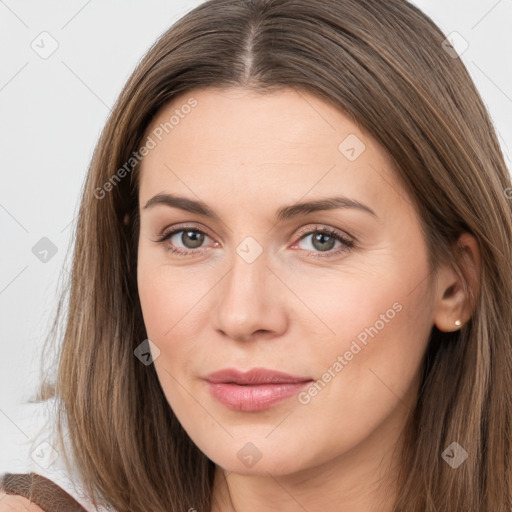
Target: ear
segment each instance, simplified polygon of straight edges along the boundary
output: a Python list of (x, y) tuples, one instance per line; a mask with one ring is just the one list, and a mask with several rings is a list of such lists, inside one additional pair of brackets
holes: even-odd
[(468, 321), (472, 315), (480, 292), (480, 281), (481, 259), (478, 243), (474, 236), (468, 233), (463, 233), (455, 244), (454, 255), (459, 267), (466, 278), (466, 282), (451, 264), (441, 268), (438, 273), (436, 296), (436, 302), (434, 312), (434, 323), (439, 330), (445, 332), (456, 331)]

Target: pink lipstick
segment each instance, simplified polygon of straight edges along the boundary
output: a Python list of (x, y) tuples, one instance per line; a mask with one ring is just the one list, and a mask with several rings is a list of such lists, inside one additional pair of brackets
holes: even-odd
[(297, 393), (314, 380), (310, 377), (295, 376), (278, 371), (261, 368), (254, 368), (245, 373), (233, 368), (229, 368), (212, 373), (205, 377), (211, 395), (221, 403), (232, 410), (243, 411), (257, 411), (266, 409)]

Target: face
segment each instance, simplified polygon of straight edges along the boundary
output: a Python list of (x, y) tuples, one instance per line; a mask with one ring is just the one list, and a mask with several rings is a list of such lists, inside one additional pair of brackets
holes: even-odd
[[(139, 192), (141, 219), (138, 252), (138, 287), (148, 338), (152, 341), (155, 368), (169, 405), (195, 444), (215, 463), (230, 471), (247, 474), (291, 474), (373, 447), (373, 453), (387, 447), (416, 398), (421, 362), (432, 326), (433, 304), (425, 242), (413, 204), (395, 178), (392, 162), (383, 148), (339, 110), (313, 95), (286, 90), (260, 95), (241, 89), (202, 89), (183, 94), (159, 112), (145, 134), (150, 148), (142, 162)], [(282, 372), (303, 379), (299, 384), (268, 383), (261, 385), (211, 384), (204, 378), (226, 367), (246, 371), (257, 367)], [(332, 203), (300, 208), (299, 204), (332, 199)], [(186, 198), (182, 202), (170, 201), (169, 196)]]

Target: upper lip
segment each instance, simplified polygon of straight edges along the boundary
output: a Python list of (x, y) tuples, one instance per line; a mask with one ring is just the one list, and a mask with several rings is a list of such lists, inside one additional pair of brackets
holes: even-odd
[(211, 383), (233, 383), (241, 385), (246, 385), (290, 383), (299, 383), (314, 380), (310, 377), (294, 376), (280, 371), (263, 368), (253, 368), (248, 371), (243, 372), (234, 368), (227, 368), (211, 373), (204, 378)]

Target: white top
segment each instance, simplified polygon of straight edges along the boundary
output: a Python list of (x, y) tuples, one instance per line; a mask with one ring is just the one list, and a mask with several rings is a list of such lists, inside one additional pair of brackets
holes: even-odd
[[(6, 473), (27, 473), (34, 472), (51, 480), (74, 498), (89, 512), (115, 512), (114, 508), (96, 507), (84, 491), (84, 487), (80, 475), (73, 468), (68, 472), (62, 453), (63, 449), (59, 441), (53, 420), (55, 416), (55, 408), (58, 403), (57, 399), (53, 398), (42, 402), (28, 403), (0, 409), (0, 475)], [(67, 448), (66, 453), (72, 464), (71, 450)], [(65, 435), (64, 445), (70, 446)]]

